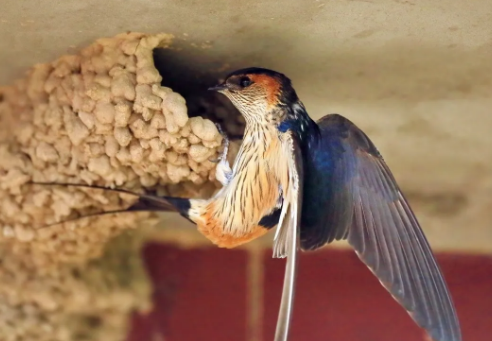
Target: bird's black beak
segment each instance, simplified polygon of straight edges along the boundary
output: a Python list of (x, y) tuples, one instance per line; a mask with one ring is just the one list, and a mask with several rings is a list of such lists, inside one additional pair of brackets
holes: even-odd
[(216, 91), (220, 92), (225, 90), (229, 88), (228, 87), (226, 84), (222, 83), (212, 87), (209, 87), (208, 90), (212, 91)]

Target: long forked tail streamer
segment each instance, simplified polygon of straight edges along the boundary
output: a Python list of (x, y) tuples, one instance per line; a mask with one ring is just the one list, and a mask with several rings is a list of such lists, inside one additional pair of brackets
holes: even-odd
[(286, 246), (287, 256), (281, 302), (277, 323), (274, 341), (287, 341), (289, 333), (292, 316), (293, 304), (295, 293), (295, 287), (297, 268), (297, 257), (299, 241), (299, 232), (294, 229), (290, 229), (287, 233), (296, 234), (287, 238), (288, 242)]
[(147, 194), (139, 194), (139, 193), (124, 189), (110, 188), (102, 186), (81, 184), (63, 183), (37, 182), (30, 182), (31, 185), (51, 186), (79, 187), (84, 188), (104, 190), (132, 195), (138, 197), (138, 201), (132, 205), (124, 209), (99, 212), (92, 213), (81, 216), (42, 226), (41, 228), (47, 228), (52, 226), (87, 218), (112, 214), (121, 213), (145, 211), (149, 212), (154, 211), (166, 212), (167, 211), (177, 211), (176, 207), (164, 198)]

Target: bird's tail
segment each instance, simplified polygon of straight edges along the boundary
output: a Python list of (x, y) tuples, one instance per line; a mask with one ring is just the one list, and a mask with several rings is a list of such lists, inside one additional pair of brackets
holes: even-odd
[(105, 215), (118, 213), (133, 212), (141, 212), (145, 211), (150, 212), (176, 212), (186, 217), (190, 206), (190, 199), (186, 198), (170, 197), (162, 197), (150, 194), (142, 194), (125, 189), (111, 188), (102, 186), (81, 184), (63, 183), (37, 182), (30, 182), (31, 185), (52, 186), (78, 187), (85, 188), (97, 189), (128, 194), (138, 197), (138, 200), (130, 206), (124, 209), (105, 211), (87, 214), (82, 216), (47, 225), (42, 227), (47, 227), (77, 220), (85, 218)]

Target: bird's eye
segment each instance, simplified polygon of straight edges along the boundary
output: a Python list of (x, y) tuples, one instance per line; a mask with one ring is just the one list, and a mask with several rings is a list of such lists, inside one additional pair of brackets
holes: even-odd
[(240, 79), (240, 83), (241, 87), (245, 88), (246, 87), (250, 86), (252, 83), (252, 82), (248, 77), (244, 77)]

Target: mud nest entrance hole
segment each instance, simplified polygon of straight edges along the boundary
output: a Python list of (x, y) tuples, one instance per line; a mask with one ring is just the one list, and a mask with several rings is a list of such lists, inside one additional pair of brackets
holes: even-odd
[(231, 140), (239, 140), (243, 137), (245, 122), (243, 118), (238, 111), (223, 95), (207, 90), (210, 87), (216, 84), (229, 72), (233, 70), (231, 67), (224, 67), (221, 63), (212, 61), (208, 54), (204, 55), (200, 49), (183, 45), (178, 43), (178, 47), (164, 48), (157, 48), (153, 50), (154, 63), (156, 68), (162, 76), (161, 86), (169, 87), (180, 94), (185, 98), (188, 109), (188, 113), (189, 117), (201, 116), (221, 125), (221, 126)]

